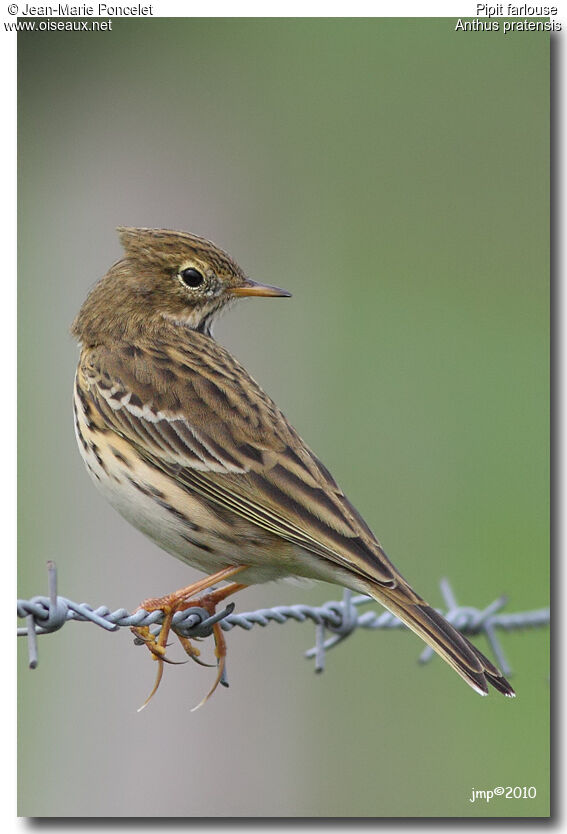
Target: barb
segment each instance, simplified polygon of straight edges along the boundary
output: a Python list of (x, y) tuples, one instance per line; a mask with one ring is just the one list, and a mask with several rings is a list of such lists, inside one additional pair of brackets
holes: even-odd
[[(213, 625), (219, 621), (223, 630), (228, 631), (235, 627), (251, 630), (255, 625), (265, 627), (271, 623), (299, 622), (312, 621), (316, 626), (315, 646), (304, 653), (307, 658), (315, 658), (315, 672), (324, 671), (326, 651), (339, 643), (359, 628), (375, 630), (407, 627), (388, 611), (367, 611), (360, 613), (358, 608), (374, 601), (369, 597), (344, 590), (342, 600), (327, 602), (317, 607), (302, 604), (277, 606), (244, 613), (234, 613), (234, 602), (212, 616), (204, 609), (197, 607), (177, 612), (173, 618), (172, 629), (183, 637), (205, 637), (211, 635)], [(17, 600), (18, 617), (26, 620), (26, 626), (18, 629), (18, 636), (27, 636), (29, 665), (33, 670), (38, 664), (37, 635), (52, 633), (70, 621), (91, 622), (109, 631), (116, 631), (123, 627), (148, 626), (157, 633), (164, 616), (162, 611), (146, 612), (143, 608), (129, 614), (123, 607), (112, 612), (104, 605), (95, 609), (86, 603), (77, 603), (57, 595), (57, 578), (55, 563), (51, 561), (47, 562), (48, 575), (48, 596), (36, 596), (29, 600)], [(549, 609), (545, 608), (507, 614), (502, 611), (507, 601), (506, 597), (498, 598), (484, 609), (459, 605), (447, 579), (442, 579), (440, 585), (447, 611), (439, 611), (460, 632), (467, 635), (485, 633), (503, 674), (508, 675), (512, 672), (495, 631), (548, 626), (550, 619)], [(426, 647), (418, 659), (426, 663), (433, 655), (431, 647)], [(135, 644), (142, 644), (137, 638)]]

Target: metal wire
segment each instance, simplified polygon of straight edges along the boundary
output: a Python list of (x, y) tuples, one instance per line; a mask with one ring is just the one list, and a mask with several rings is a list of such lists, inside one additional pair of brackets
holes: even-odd
[[(293, 620), (300, 622), (310, 620), (316, 624), (315, 646), (304, 653), (306, 657), (315, 659), (315, 672), (324, 671), (326, 651), (339, 643), (359, 628), (375, 630), (407, 627), (388, 611), (367, 611), (359, 614), (359, 607), (375, 601), (364, 595), (355, 595), (346, 589), (341, 600), (327, 602), (317, 607), (302, 604), (277, 606), (244, 613), (234, 613), (234, 602), (212, 616), (204, 608), (196, 607), (174, 613), (172, 629), (183, 637), (206, 637), (212, 633), (212, 626), (219, 621), (223, 630), (228, 631), (237, 626), (248, 631), (256, 625), (264, 627), (273, 622), (281, 624)], [(86, 603), (77, 603), (57, 595), (57, 576), (55, 563), (51, 561), (47, 562), (48, 577), (48, 596), (36, 596), (29, 600), (17, 600), (18, 617), (26, 620), (26, 626), (18, 629), (18, 636), (27, 636), (29, 666), (32, 670), (38, 666), (37, 635), (55, 632), (69, 621), (91, 622), (109, 631), (116, 631), (123, 627), (150, 626), (153, 633), (157, 633), (165, 615), (163, 611), (148, 612), (142, 609), (129, 613), (123, 607), (112, 612), (104, 605), (95, 609)], [(447, 609), (444, 613), (445, 618), (460, 632), (467, 635), (485, 634), (502, 671), (506, 675), (512, 672), (496, 633), (497, 629), (508, 630), (547, 626), (550, 620), (550, 612), (547, 608), (511, 613), (501, 612), (507, 601), (506, 597), (498, 598), (484, 609), (459, 605), (447, 579), (441, 579), (440, 587)], [(418, 659), (426, 663), (435, 652), (427, 645)], [(134, 643), (143, 644), (137, 638)]]

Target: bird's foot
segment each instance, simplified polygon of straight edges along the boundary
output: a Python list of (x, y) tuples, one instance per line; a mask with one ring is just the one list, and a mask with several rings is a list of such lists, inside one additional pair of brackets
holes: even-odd
[[(148, 697), (138, 711), (142, 710), (150, 701), (159, 687), (163, 674), (164, 663), (177, 664), (166, 656), (167, 641), (171, 630), (173, 617), (176, 612), (197, 606), (203, 608), (213, 615), (218, 604), (228, 596), (247, 586), (237, 583), (233, 583), (196, 598), (195, 595), (203, 592), (218, 582), (229, 578), (247, 566), (238, 566), (225, 569), (164, 597), (145, 600), (139, 607), (149, 612), (159, 610), (164, 612), (164, 619), (158, 634), (152, 635), (148, 626), (131, 627), (131, 631), (144, 642), (158, 666), (155, 683)], [(215, 691), (223, 676), (226, 654), (226, 644), (219, 622), (212, 625), (218, 671), (212, 688), (202, 701), (193, 710), (203, 705)], [(176, 635), (188, 656), (200, 665), (211, 666), (200, 659), (200, 650), (186, 637)]]

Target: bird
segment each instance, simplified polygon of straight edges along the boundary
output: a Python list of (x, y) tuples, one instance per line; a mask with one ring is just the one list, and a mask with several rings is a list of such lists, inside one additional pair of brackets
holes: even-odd
[[(251, 585), (287, 577), (303, 577), (330, 582), (373, 597), (434, 649), (478, 694), (487, 695), (490, 686), (510, 698), (516, 694), (500, 670), (415, 591), (390, 560), (379, 541), (328, 470), (306, 444), (281, 411), (230, 352), (213, 339), (214, 320), (239, 299), (290, 297), (288, 291), (251, 280), (231, 256), (207, 239), (191, 233), (165, 229), (117, 227), (124, 255), (89, 292), (70, 329), (80, 346), (73, 396), (75, 433), (82, 458), (97, 488), (123, 517), (170, 554), (206, 574), (204, 578), (163, 597), (147, 599), (139, 606), (148, 611), (162, 610), (165, 617), (157, 637), (146, 626), (132, 629), (159, 663), (156, 680), (145, 707), (161, 683), (173, 613), (198, 605), (213, 613), (221, 601)], [(218, 621), (213, 627), (217, 672), (213, 687), (198, 707), (212, 694), (223, 675), (227, 647)], [(200, 663), (199, 650), (190, 640), (178, 635), (188, 656)]]

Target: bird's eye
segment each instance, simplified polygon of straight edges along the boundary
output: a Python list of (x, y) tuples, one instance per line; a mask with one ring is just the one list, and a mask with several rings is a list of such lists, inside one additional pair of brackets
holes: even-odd
[(202, 285), (204, 281), (204, 277), (200, 271), (194, 268), (187, 268), (179, 273), (181, 279), (185, 285), (189, 287), (194, 288), (198, 287)]

